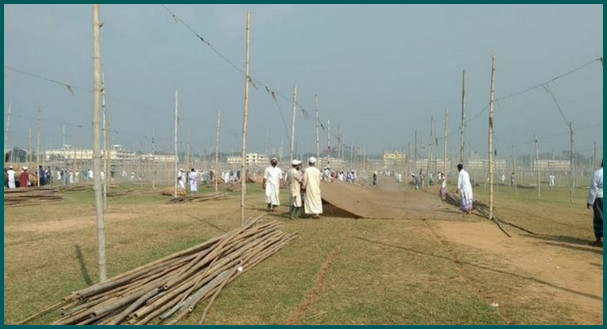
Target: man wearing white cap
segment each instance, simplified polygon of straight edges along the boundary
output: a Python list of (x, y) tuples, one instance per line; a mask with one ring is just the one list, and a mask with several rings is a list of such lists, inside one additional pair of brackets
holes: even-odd
[(290, 218), (295, 219), (300, 217), (300, 210), (302, 206), (301, 189), (301, 184), (302, 182), (300, 170), (301, 170), (301, 161), (297, 160), (292, 160), (292, 168), (288, 172), (286, 178), (290, 196)]
[(185, 190), (185, 185), (186, 175), (185, 170), (180, 168), (179, 171), (177, 179), (178, 183), (178, 189)]
[(316, 161), (317, 161), (315, 157), (309, 157), (309, 167), (304, 171), (303, 188), (305, 191), (305, 196), (304, 207), (305, 213), (316, 219), (320, 219), (319, 215), (323, 212), (320, 186), (321, 182), (321, 173), (319, 169), (315, 167)]
[(13, 165), (9, 166), (9, 170), (7, 171), (8, 179), (8, 187), (9, 189), (13, 189), (16, 188), (15, 177), (15, 172), (13, 169)]
[(278, 159), (274, 157), (271, 160), (271, 166), (265, 169), (264, 173), (263, 182), (263, 186), (265, 190), (265, 202), (269, 211), (273, 212), (276, 207), (280, 205), (279, 194), (280, 185), (280, 181), (283, 177), (281, 168), (277, 167)]

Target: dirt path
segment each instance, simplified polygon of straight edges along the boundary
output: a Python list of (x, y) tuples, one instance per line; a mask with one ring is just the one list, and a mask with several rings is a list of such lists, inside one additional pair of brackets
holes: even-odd
[(537, 296), (577, 306), (576, 319), (580, 324), (592, 324), (603, 323), (603, 265), (602, 250), (588, 246), (577, 245), (561, 242), (553, 242), (540, 239), (513, 234), (513, 238), (508, 238), (489, 222), (472, 223), (468, 222), (438, 222), (433, 224), (441, 239), (481, 251), (489, 258), (505, 261), (515, 271), (502, 271), (503, 274), (526, 279), (529, 284), (524, 293), (519, 298), (523, 299)]

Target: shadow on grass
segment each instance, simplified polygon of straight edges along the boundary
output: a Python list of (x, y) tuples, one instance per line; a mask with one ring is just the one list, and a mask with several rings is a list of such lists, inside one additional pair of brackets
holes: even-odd
[(563, 287), (532, 277), (530, 277), (497, 269), (489, 268), (491, 267), (461, 261), (459, 260), (454, 260), (449, 257), (442, 256), (406, 247), (394, 245), (379, 241), (375, 241), (360, 237), (355, 236), (352, 238), (366, 242), (385, 246), (395, 248), (409, 252), (445, 260), (464, 266), (469, 266), (488, 271), (496, 273), (503, 274), (530, 281), (581, 296), (603, 302), (602, 297), (578, 291)]
[(589, 245), (592, 241), (587, 240), (573, 237), (565, 236), (543, 235), (539, 235), (535, 236), (531, 235), (525, 235), (526, 237), (530, 237), (535, 239), (544, 240), (544, 244), (562, 247), (574, 250), (584, 251), (598, 254), (603, 255), (603, 251), (602, 248), (593, 247)]
[(88, 286), (93, 285), (93, 282), (91, 278), (85, 263), (84, 258), (82, 254), (81, 248), (79, 245), (75, 245), (75, 251), (77, 260), (78, 260), (83, 277), (84, 281)]
[(573, 250), (588, 252), (598, 254), (603, 256), (603, 252), (602, 248), (598, 248), (586, 245), (585, 247), (581, 246), (571, 245), (563, 243), (553, 242), (542, 242), (545, 244), (553, 246), (561, 247)]

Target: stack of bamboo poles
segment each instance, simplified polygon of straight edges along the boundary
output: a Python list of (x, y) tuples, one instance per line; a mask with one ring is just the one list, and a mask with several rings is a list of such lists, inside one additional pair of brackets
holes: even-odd
[(40, 202), (57, 201), (62, 200), (62, 196), (57, 189), (37, 188), (20, 188), (16, 189), (10, 189), (4, 190), (4, 205), (14, 205), (31, 204)]
[(228, 193), (224, 193), (218, 192), (219, 193), (215, 193), (203, 195), (187, 195), (174, 198), (170, 200), (171, 203), (175, 203), (196, 202), (202, 202), (212, 200), (218, 200), (227, 199), (228, 197)]
[(257, 219), (250, 219), (241, 227), (201, 244), (166, 257), (117, 276), (106, 281), (74, 293), (64, 299), (65, 305), (62, 309), (62, 318), (52, 323), (57, 325), (74, 324), (145, 324), (155, 320), (161, 323), (174, 324), (193, 311), (197, 304), (208, 301), (199, 323), (203, 321), (213, 302), (224, 286), (246, 271), (278, 251), (294, 238), (296, 234), (286, 234), (278, 229), (278, 222), (262, 223)]

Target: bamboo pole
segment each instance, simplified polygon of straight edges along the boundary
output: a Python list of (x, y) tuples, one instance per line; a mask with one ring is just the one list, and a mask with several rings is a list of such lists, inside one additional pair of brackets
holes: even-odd
[(101, 105), (102, 121), (103, 143), (104, 154), (103, 159), (103, 166), (105, 174), (102, 182), (103, 188), (103, 210), (107, 212), (107, 178), (108, 174), (107, 170), (108, 166), (107, 161), (108, 154), (107, 129), (106, 113), (105, 100), (105, 92), (104, 73), (102, 70), (101, 75)]
[(37, 131), (37, 143), (36, 150), (37, 148), (36, 155), (36, 169), (35, 169), (37, 180), (37, 186), (40, 187), (41, 185), (41, 180), (39, 166), (40, 168), (40, 142), (41, 120), (41, 106), (42, 105), (38, 104), (38, 110)]
[(318, 95), (316, 93), (315, 95), (315, 105), (316, 125), (316, 158), (319, 159), (320, 157), (320, 153), (319, 128), (320, 124), (319, 117)]
[(221, 114), (221, 110), (217, 110), (217, 120), (215, 146), (215, 152), (214, 181), (215, 192), (218, 192), (218, 181), (217, 177), (219, 168), (219, 142), (220, 132)]
[(100, 147), (99, 143), (100, 117), (100, 111), (101, 83), (100, 32), (101, 24), (99, 18), (99, 4), (92, 4), (93, 22), (93, 62), (94, 74), (93, 89), (94, 93), (93, 102), (93, 165), (94, 181), (95, 203), (97, 223), (98, 251), (99, 280), (102, 282), (106, 280), (105, 232), (102, 202), (100, 172)]
[(241, 179), (241, 189), (240, 212), (241, 225), (244, 225), (245, 219), (245, 207), (246, 185), (246, 168), (246, 140), (248, 117), (249, 93), (250, 75), (249, 77), (250, 55), (251, 23), (251, 12), (247, 10), (246, 23), (246, 42), (245, 77), (244, 100), (243, 126), (242, 135), (242, 144), (241, 167), (241, 175), (244, 179)]
[(570, 136), (570, 204), (573, 204), (574, 186), (574, 173), (575, 169), (574, 158), (574, 132), (572, 127), (572, 123), (570, 120), (569, 124)]
[(494, 128), (493, 115), (494, 111), (495, 91), (495, 55), (493, 55), (492, 60), (491, 78), (490, 95), (489, 114), (488, 145), (489, 167), (489, 220), (493, 219), (493, 138)]
[(538, 199), (541, 199), (540, 173), (539, 166), (539, 154), (538, 139), (536, 135), (534, 135), (535, 145), (535, 156), (536, 174), (537, 178), (536, 179), (537, 189), (538, 195)]
[[(174, 164), (174, 169), (175, 169), (174, 173), (176, 174), (179, 172), (178, 163), (178, 108), (178, 92), (179, 91), (175, 90), (175, 100), (174, 127), (174, 157), (175, 155)], [(177, 198), (177, 189), (178, 183), (176, 177), (174, 180), (174, 198)]]
[(190, 147), (191, 139), (191, 131), (192, 130), (188, 129), (188, 139), (186, 151), (186, 166), (185, 168), (186, 172), (192, 167), (191, 160), (191, 151)]
[(156, 160), (156, 156), (155, 137), (155, 130), (156, 129), (152, 128), (152, 137), (151, 141), (152, 145), (152, 162), (153, 166), (152, 185), (152, 189), (155, 190), (155, 186), (157, 171)]
[(291, 122), (291, 126), (290, 147), (290, 162), (294, 159), (295, 127), (295, 122), (297, 106), (297, 85), (295, 85), (293, 91), (293, 106)]
[(428, 143), (428, 147), (427, 152), (428, 156), (427, 158), (427, 162), (426, 181), (428, 187), (429, 185), (430, 171), (432, 159), (432, 147), (433, 143), (432, 142), (433, 136), (433, 132), (432, 130), (434, 118), (435, 117), (431, 116), (430, 125), (430, 133)]
[[(10, 147), (8, 138), (9, 136), (9, 130), (11, 114), (12, 107), (12, 103), (9, 103), (8, 113), (4, 139), (5, 151)], [(5, 153), (4, 155), (4, 163), (6, 163), (8, 159), (7, 158)], [(13, 157), (13, 153), (14, 153), (11, 148), (11, 158)]]
[(28, 167), (30, 170), (31, 173), (32, 151), (32, 130), (30, 126), (29, 131), (29, 143), (28, 160)]
[(331, 152), (330, 139), (330, 119), (328, 119), (327, 122), (327, 131), (328, 129), (327, 136), (327, 167), (330, 163)]
[(448, 110), (449, 109), (445, 108), (444, 125), (444, 129), (443, 142), (444, 146), (443, 159), (443, 174), (445, 175), (445, 179), (447, 179), (447, 171), (448, 167), (447, 166), (447, 155), (448, 151), (447, 149), (448, 145), (447, 141), (448, 131)]
[(460, 137), (460, 148), (459, 161), (462, 165), (464, 164), (465, 146), (465, 70), (463, 70), (462, 75), (462, 101), (461, 114)]

